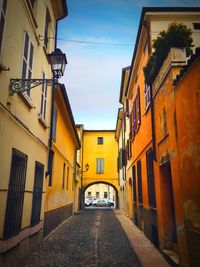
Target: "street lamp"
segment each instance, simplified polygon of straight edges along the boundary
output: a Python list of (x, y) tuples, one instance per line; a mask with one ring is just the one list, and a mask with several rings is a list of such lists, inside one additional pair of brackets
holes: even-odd
[(16, 94), (22, 93), (28, 91), (33, 88), (46, 83), (47, 86), (54, 85), (54, 84), (64, 73), (65, 67), (67, 63), (66, 55), (59, 49), (57, 48), (55, 51), (50, 54), (48, 54), (48, 59), (51, 66), (51, 68), (53, 75), (53, 79), (10, 79), (10, 95), (14, 95), (14, 93), (18, 93)]
[(78, 175), (83, 174), (83, 173), (88, 171), (90, 166), (89, 165), (87, 162), (85, 165), (85, 170), (78, 170), (77, 173)]

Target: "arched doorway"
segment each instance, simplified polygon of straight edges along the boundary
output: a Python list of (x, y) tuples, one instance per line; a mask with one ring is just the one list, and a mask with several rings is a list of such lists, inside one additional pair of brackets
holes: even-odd
[[(83, 196), (82, 203), (84, 203), (86, 190), (88, 193), (88, 191), (87, 188), (88, 190), (91, 186), (95, 185), (99, 185), (101, 184), (106, 185), (114, 189), (115, 195), (114, 200), (115, 204), (115, 208), (118, 209), (119, 203), (118, 191), (116, 187), (110, 183), (102, 181), (97, 181), (99, 182), (94, 182), (89, 184), (84, 187), (83, 188)], [(108, 199), (110, 198), (109, 191), (105, 197), (105, 194), (103, 198), (108, 198)], [(98, 195), (95, 194), (93, 197), (95, 198), (97, 197), (98, 199)], [(84, 207), (84, 205), (81, 206)], [(100, 199), (100, 194), (99, 197)]]
[(128, 185), (128, 214), (129, 218), (131, 218), (132, 220), (133, 216), (133, 187), (132, 180), (133, 179), (129, 178)]

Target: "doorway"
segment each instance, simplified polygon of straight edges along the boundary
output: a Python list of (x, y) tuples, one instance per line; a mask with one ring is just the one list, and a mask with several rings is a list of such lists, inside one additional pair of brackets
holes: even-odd
[(161, 179), (162, 204), (163, 222), (163, 232), (164, 234), (163, 239), (164, 237), (163, 244), (163, 248), (172, 250), (177, 251), (177, 231), (176, 227), (175, 210), (174, 198), (173, 187), (171, 169), (171, 165), (169, 160), (168, 162), (164, 164), (160, 167)]

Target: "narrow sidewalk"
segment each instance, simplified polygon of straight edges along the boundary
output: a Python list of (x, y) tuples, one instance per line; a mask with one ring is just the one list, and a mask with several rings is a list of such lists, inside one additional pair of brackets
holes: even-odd
[(138, 229), (130, 219), (124, 215), (121, 211), (117, 210), (115, 210), (115, 214), (121, 224), (121, 225), (127, 236), (133, 249), (137, 255), (143, 267), (154, 267), (152, 266), (161, 267), (170, 267), (170, 266), (160, 253), (155, 247), (145, 236), (142, 232), (142, 231)]

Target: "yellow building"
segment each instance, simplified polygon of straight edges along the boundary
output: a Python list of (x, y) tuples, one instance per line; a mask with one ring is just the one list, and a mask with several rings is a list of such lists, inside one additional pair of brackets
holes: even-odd
[(44, 237), (64, 220), (71, 216), (73, 212), (74, 198), (75, 185), (76, 169), (76, 158), (77, 150), (80, 149), (80, 143), (78, 135), (76, 129), (69, 101), (64, 84), (57, 87), (55, 92), (53, 124), (54, 125), (53, 130), (52, 136), (53, 140), (52, 149), (52, 173), (46, 181), (46, 198), (45, 205), (44, 228)]
[[(113, 186), (116, 191), (116, 204), (118, 207), (118, 195), (119, 189), (117, 167), (117, 152), (118, 154), (117, 142), (115, 139), (115, 130), (84, 130), (83, 139), (83, 176), (82, 185), (84, 192), (91, 185), (99, 183), (104, 183)], [(89, 171), (85, 172), (84, 166), (89, 163)]]
[(77, 152), (76, 165), (76, 169), (75, 184), (74, 201), (74, 212), (76, 212), (81, 209), (81, 197), (82, 179), (82, 171), (83, 153), (83, 145), (82, 147), (83, 141), (83, 132), (84, 128), (82, 124), (78, 124), (80, 125), (76, 125), (77, 132), (79, 137), (81, 147), (80, 148)]
[(28, 248), (37, 245), (37, 240), (41, 239), (44, 216), (45, 189), (46, 191), (45, 175), (48, 163), (48, 145), (50, 129), (51, 115), (51, 102), (52, 92), (51, 87), (40, 86), (29, 91), (11, 96), (9, 93), (9, 87), (10, 79), (15, 78), (46, 78), (51, 79), (52, 75), (51, 68), (48, 61), (48, 54), (54, 51), (55, 41), (47, 36), (55, 37), (57, 21), (67, 15), (67, 9), (65, 1), (20, 0), (10, 1), (0, 1), (0, 16), (1, 26), (0, 41), (0, 83), (1, 87), (0, 94), (0, 151), (2, 156), (0, 158), (0, 198), (0, 254), (19, 244), (15, 249), (22, 255), (26, 252)]

